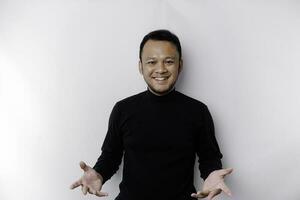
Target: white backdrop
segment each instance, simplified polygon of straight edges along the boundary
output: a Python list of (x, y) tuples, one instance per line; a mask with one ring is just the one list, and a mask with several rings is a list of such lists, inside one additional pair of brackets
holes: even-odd
[[(139, 44), (143, 36), (154, 29), (163, 28), (169, 29), (178, 35), (183, 47), (184, 68), (177, 83), (177, 90), (202, 101), (208, 105), (215, 121), (216, 135), (223, 155), (223, 167), (232, 167), (236, 170), (225, 179), (232, 191), (234, 200), (299, 200), (300, 154), (299, 118), (300, 110), (300, 1), (295, 1), (199, 0), (127, 0), (81, 0), (7, 1), (1, 0), (0, 5), (0, 178), (0, 200), (9, 200), (100, 199), (91, 195), (83, 197), (80, 188), (72, 191), (68, 187), (83, 174), (78, 164), (81, 159), (90, 165), (94, 164), (101, 152), (101, 146), (107, 130), (108, 118), (114, 103), (118, 100), (145, 90), (146, 85), (138, 71), (138, 52)], [(118, 172), (104, 185), (103, 191), (109, 192), (109, 196), (102, 199), (113, 200), (118, 193), (122, 174), (122, 163)], [(195, 186), (201, 188), (201, 181), (195, 164)], [(223, 194), (216, 199), (230, 199)]]

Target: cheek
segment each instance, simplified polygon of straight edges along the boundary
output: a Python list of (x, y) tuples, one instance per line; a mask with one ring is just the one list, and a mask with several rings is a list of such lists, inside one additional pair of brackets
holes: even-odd
[(144, 76), (149, 77), (151, 76), (151, 70), (147, 69), (144, 69)]
[(173, 68), (169, 70), (172, 74), (173, 77), (176, 77), (178, 74), (178, 68)]

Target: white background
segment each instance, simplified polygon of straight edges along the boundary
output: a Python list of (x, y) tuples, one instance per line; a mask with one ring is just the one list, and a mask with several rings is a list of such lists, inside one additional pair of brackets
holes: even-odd
[[(118, 0), (80, 0), (16, 1), (0, 1), (0, 137), (0, 200), (100, 199), (90, 195), (83, 197), (80, 188), (70, 191), (69, 186), (83, 174), (78, 164), (81, 159), (92, 166), (101, 152), (101, 146), (106, 133), (109, 115), (115, 102), (121, 99), (145, 90), (146, 86), (142, 77), (138, 72), (138, 52), (139, 44), (143, 36), (154, 29), (166, 28), (179, 35), (183, 48), (184, 68), (176, 86), (178, 90), (207, 104), (214, 118), (217, 138), (224, 157), (223, 162), (224, 167), (234, 167), (234, 173), (225, 179), (232, 191), (234, 200), (299, 200), (300, 154), (299, 118), (300, 110), (300, 1), (217, 0), (134, 0), (130, 1)], [(103, 199), (113, 200), (119, 191), (118, 185), (121, 180), (122, 164), (119, 171), (104, 185), (103, 190), (110, 194)], [(201, 181), (195, 164), (195, 186), (200, 189)], [(223, 194), (216, 199), (229, 199)]]

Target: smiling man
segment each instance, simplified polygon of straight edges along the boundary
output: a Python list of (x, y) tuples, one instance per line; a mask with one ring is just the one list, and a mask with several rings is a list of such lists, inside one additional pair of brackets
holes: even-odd
[(156, 95), (162, 96), (173, 90), (179, 74), (182, 68), (182, 62), (181, 55), (174, 44), (168, 41), (164, 41), (156, 40), (150, 39), (152, 40), (143, 41), (141, 45), (141, 49), (139, 65), (139, 70), (148, 86), (149, 90)]
[[(83, 176), (71, 185), (71, 189), (81, 186), (83, 194), (91, 193), (100, 197), (109, 195), (101, 191), (103, 184), (113, 176), (119, 168), (122, 159), (124, 156), (123, 175), (122, 180), (119, 186), (120, 192), (115, 200), (189, 200), (207, 197), (211, 199), (222, 192), (231, 195), (229, 188), (225, 185), (224, 177), (232, 172), (233, 168), (222, 169), (221, 157), (223, 157), (215, 137), (213, 121), (207, 106), (201, 102), (180, 92), (175, 89), (175, 84), (182, 69), (183, 65), (180, 42), (177, 36), (167, 30), (156, 30), (146, 35), (140, 45), (139, 71), (147, 84), (147, 90), (123, 99), (115, 104), (110, 116), (107, 134), (101, 148), (102, 152), (95, 165), (91, 167), (81, 161), (80, 166), (84, 171)], [(201, 177), (205, 180), (201, 190), (197, 192), (193, 184), (195, 159), (197, 154)]]

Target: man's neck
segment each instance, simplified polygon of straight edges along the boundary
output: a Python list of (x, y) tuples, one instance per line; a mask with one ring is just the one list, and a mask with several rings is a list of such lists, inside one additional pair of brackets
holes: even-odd
[(175, 86), (171, 87), (173, 88), (164, 93), (160, 94), (153, 91), (152, 90), (148, 85), (148, 87), (149, 91), (155, 95), (158, 96), (162, 96), (166, 95), (174, 90)]

